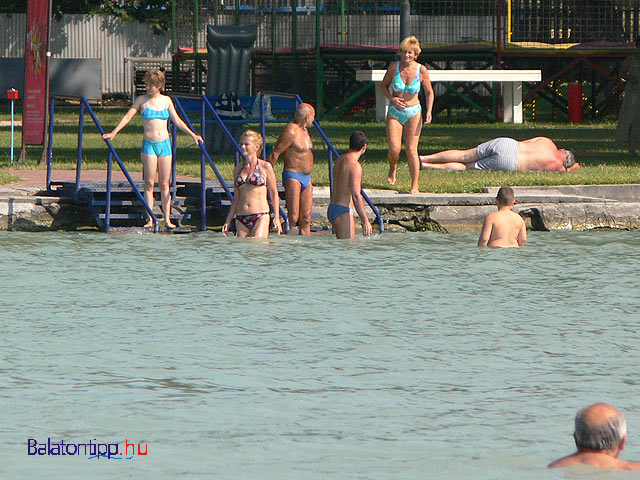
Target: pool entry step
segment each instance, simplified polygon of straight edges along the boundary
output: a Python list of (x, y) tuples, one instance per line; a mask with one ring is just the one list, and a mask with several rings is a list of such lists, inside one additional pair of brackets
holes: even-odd
[[(128, 182), (112, 182), (111, 189), (110, 227), (142, 227), (146, 222), (146, 216), (145, 209)], [(81, 182), (76, 196), (73, 182), (52, 182), (51, 187), (54, 193), (59, 196), (75, 198), (78, 203), (89, 207), (97, 223), (101, 229), (106, 230), (107, 204), (107, 193), (106, 182)], [(171, 221), (184, 230), (195, 230), (199, 229), (201, 215), (201, 191), (199, 183), (183, 182), (176, 182), (175, 194), (172, 202)], [(207, 182), (206, 197), (207, 218), (211, 213), (211, 221), (227, 215), (230, 203), (226, 200), (223, 188), (216, 182)], [(154, 213), (160, 222), (160, 228), (164, 228), (163, 215), (160, 206), (160, 193), (157, 184), (154, 190)], [(144, 188), (144, 182), (136, 182), (136, 186), (142, 193)]]

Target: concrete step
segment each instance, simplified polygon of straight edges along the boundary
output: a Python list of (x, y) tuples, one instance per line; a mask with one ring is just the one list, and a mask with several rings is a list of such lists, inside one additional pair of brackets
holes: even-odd
[[(111, 199), (111, 207), (143, 207), (142, 203), (138, 200), (115, 200)], [(185, 198), (177, 198), (172, 202), (172, 206), (176, 206), (185, 207)], [(106, 200), (93, 200), (91, 203), (92, 206), (101, 207), (106, 207)]]
[[(139, 213), (111, 213), (109, 217), (113, 220), (137, 220), (144, 219), (146, 215)], [(171, 220), (180, 220), (191, 219), (191, 214), (171, 214)], [(105, 220), (107, 214), (101, 213), (97, 216), (101, 220)], [(161, 220), (165, 216), (161, 213), (156, 213), (156, 217)]]

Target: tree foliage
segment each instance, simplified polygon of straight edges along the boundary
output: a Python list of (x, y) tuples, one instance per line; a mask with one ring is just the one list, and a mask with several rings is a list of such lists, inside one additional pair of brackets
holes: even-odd
[[(163, 33), (171, 28), (171, 0), (52, 0), (52, 14), (54, 18), (58, 19), (64, 14), (99, 14), (116, 16), (128, 20), (134, 20), (150, 25), (155, 33)], [(0, 0), (0, 13), (27, 13), (28, 2), (24, 0)]]
[(171, 0), (133, 0), (127, 1), (110, 0), (101, 2), (101, 13), (120, 17), (127, 20), (136, 20), (142, 23), (149, 24), (154, 32), (158, 34), (167, 31), (171, 28)]

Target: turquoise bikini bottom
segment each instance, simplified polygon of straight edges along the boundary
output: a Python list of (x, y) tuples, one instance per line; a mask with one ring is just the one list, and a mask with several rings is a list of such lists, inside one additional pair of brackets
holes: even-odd
[(389, 114), (400, 122), (403, 126), (412, 118), (416, 115), (421, 114), (421, 106), (418, 102), (418, 104), (407, 107), (403, 109), (398, 109), (392, 105), (389, 106), (388, 113)]
[(172, 156), (172, 149), (171, 140), (172, 139), (168, 138), (162, 141), (151, 141), (143, 139), (142, 148), (142, 153), (158, 156), (158, 157), (165, 156)]

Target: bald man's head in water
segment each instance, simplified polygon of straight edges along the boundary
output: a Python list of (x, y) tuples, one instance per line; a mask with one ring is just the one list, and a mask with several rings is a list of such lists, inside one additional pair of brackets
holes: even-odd
[(574, 440), (578, 451), (573, 454), (555, 461), (549, 465), (550, 468), (563, 467), (575, 464), (584, 464), (602, 468), (606, 468), (622, 470), (635, 470), (640, 469), (640, 462), (628, 462), (618, 458), (624, 447), (627, 437), (627, 429), (626, 420), (622, 413), (610, 405), (603, 403), (597, 403), (584, 408), (577, 413), (575, 420)]

